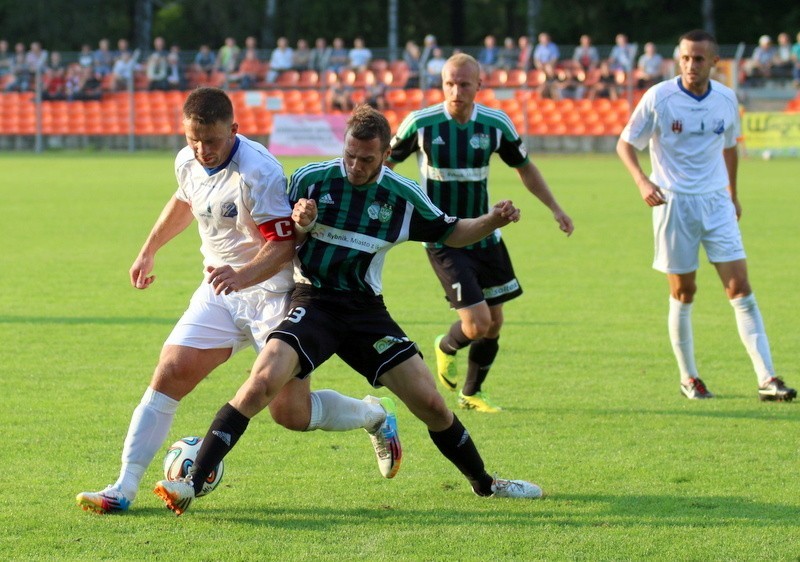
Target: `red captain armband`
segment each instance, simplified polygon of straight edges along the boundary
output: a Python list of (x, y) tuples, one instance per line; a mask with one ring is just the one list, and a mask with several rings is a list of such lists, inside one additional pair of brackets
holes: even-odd
[(266, 240), (273, 241), (285, 241), (294, 239), (294, 224), (292, 218), (289, 217), (271, 220), (257, 226)]

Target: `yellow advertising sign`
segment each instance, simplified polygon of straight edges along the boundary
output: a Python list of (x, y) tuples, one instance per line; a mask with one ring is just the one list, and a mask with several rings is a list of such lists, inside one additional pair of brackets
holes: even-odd
[(745, 147), (748, 152), (763, 152), (769, 150), (773, 154), (797, 156), (800, 152), (800, 113), (776, 113), (758, 112), (746, 113), (742, 117), (742, 132)]

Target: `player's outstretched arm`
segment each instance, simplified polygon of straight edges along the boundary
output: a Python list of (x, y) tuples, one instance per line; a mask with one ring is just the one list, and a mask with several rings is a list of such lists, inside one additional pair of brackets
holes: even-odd
[(156, 276), (150, 274), (154, 266), (155, 255), (157, 251), (190, 225), (193, 219), (190, 205), (173, 196), (165, 206), (153, 227), (129, 271), (131, 284), (137, 289), (147, 289), (155, 280)]
[(476, 218), (465, 218), (459, 220), (448, 238), (444, 242), (447, 246), (456, 247), (461, 247), (476, 243), (490, 234), (497, 228), (503, 227), (512, 222), (517, 222), (520, 218), (520, 210), (515, 207), (511, 201), (503, 200), (494, 205), (487, 213)]
[(553, 214), (555, 220), (558, 224), (560, 229), (569, 236), (574, 230), (574, 225), (571, 218), (566, 214), (557, 202), (538, 168), (531, 162), (528, 163), (517, 169), (519, 175), (525, 187), (545, 205)]
[(616, 150), (619, 157), (631, 175), (639, 190), (643, 200), (648, 206), (653, 207), (664, 204), (666, 201), (663, 193), (659, 187), (651, 181), (642, 169), (634, 146), (620, 138), (617, 143)]

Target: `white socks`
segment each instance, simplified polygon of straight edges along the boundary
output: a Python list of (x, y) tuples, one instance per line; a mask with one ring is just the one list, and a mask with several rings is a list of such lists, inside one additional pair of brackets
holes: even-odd
[(774, 374), (770, 348), (760, 312), (753, 293), (747, 296), (729, 300), (734, 310), (738, 329), (741, 340), (751, 359), (760, 385), (766, 383)]
[(133, 501), (137, 493), (141, 479), (145, 471), (164, 442), (172, 424), (179, 402), (167, 396), (148, 387), (139, 404), (134, 410), (122, 451), (122, 465), (119, 477), (114, 486), (119, 489), (129, 500)]
[(306, 431), (310, 431), (318, 429), (326, 431), (344, 431), (362, 428), (371, 430), (385, 418), (385, 411), (378, 405), (372, 404), (339, 393), (332, 390), (319, 390), (311, 393), (311, 420)]
[[(774, 371), (769, 344), (761, 315), (753, 293), (747, 296), (729, 300), (734, 310), (738, 329), (741, 340), (752, 361), (760, 386), (774, 376)], [(689, 378), (698, 376), (694, 356), (691, 316), (692, 304), (684, 304), (670, 296), (668, 324), (671, 343), (678, 363), (682, 381), (685, 382)]]
[(677, 360), (682, 383), (686, 383), (691, 378), (697, 377), (697, 370), (695, 362), (691, 317), (692, 303), (684, 303), (670, 296), (669, 301), (668, 330), (674, 354)]

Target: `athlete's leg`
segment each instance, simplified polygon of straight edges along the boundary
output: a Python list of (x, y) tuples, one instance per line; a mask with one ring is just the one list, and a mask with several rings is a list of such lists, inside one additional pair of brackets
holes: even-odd
[(455, 415), (447, 407), (443, 398), (436, 388), (432, 376), (421, 357), (417, 354), (383, 374), (378, 380), (396, 395), (408, 407), (411, 412), (427, 426), (431, 438), (441, 453), (457, 467), (467, 478), (475, 491), (481, 495), (490, 495), (493, 479), (486, 471), (481, 457), (470, 435)]
[(378, 405), (344, 395), (328, 388), (311, 392), (310, 387), (311, 376), (304, 379), (293, 378), (286, 384), (269, 404), (270, 412), (274, 421), (288, 429), (298, 431), (310, 431), (318, 429), (325, 431), (344, 431), (362, 428), (371, 430), (385, 419), (385, 411)]
[(742, 342), (750, 357), (760, 386), (766, 384), (775, 374), (768, 340), (760, 311), (748, 279), (746, 259), (714, 264), (716, 268), (730, 302), (734, 310), (739, 334)]
[(179, 401), (190, 392), (212, 371), (230, 357), (231, 349), (198, 349), (174, 345), (165, 345), (162, 349), (161, 355), (150, 384), (138, 406), (134, 410), (123, 447), (121, 459), (122, 463), (119, 476), (114, 486), (120, 490), (131, 502), (135, 497), (143, 474), (164, 442), (171, 427)]

